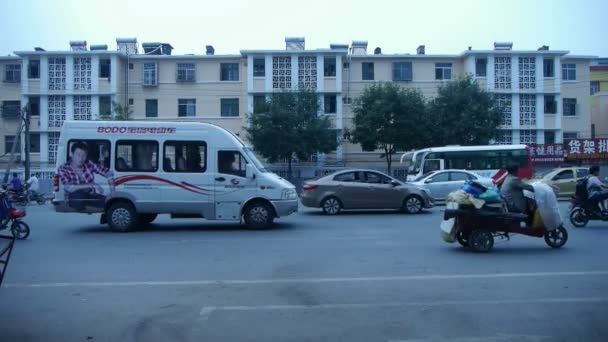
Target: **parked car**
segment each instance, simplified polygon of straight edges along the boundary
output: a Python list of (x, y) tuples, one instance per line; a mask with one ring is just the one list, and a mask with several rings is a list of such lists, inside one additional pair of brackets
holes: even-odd
[(418, 213), (424, 209), (433, 207), (433, 201), (428, 190), (413, 184), (404, 183), (383, 173), (374, 170), (356, 169), (337, 171), (314, 181), (305, 182), (301, 196), (302, 204), (307, 207), (321, 208), (326, 215), (335, 215), (344, 209), (401, 209), (408, 213)]
[(487, 186), (492, 186), (493, 184), (491, 178), (483, 177), (470, 171), (462, 170), (449, 169), (447, 170), (433, 171), (421, 176), (410, 183), (425, 188), (427, 188), (430, 192), (435, 202), (443, 202), (447, 199), (448, 194), (462, 188), (467, 180), (473, 180)]
[(562, 167), (547, 171), (539, 175), (537, 180), (546, 183), (559, 191), (558, 195), (561, 197), (572, 196), (574, 195), (577, 180), (581, 179), (589, 174), (589, 168), (577, 166), (578, 167)]

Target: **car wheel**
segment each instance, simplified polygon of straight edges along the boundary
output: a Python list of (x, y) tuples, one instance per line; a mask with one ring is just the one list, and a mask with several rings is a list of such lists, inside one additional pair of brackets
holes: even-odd
[(245, 222), (249, 228), (256, 229), (262, 229), (267, 228), (271, 226), (274, 220), (274, 214), (272, 209), (269, 204), (262, 202), (257, 202), (250, 205), (246, 208), (244, 212), (244, 216)]
[(137, 214), (134, 207), (129, 203), (119, 202), (112, 205), (108, 210), (106, 215), (108, 223), (111, 229), (116, 232), (128, 232), (132, 230), (138, 221)]
[(407, 213), (412, 214), (419, 213), (422, 211), (423, 207), (423, 203), (421, 198), (417, 195), (409, 195), (404, 201), (403, 208)]
[(324, 199), (321, 204), (323, 211), (326, 215), (335, 215), (339, 214), (342, 209), (342, 205), (339, 199), (333, 196)]

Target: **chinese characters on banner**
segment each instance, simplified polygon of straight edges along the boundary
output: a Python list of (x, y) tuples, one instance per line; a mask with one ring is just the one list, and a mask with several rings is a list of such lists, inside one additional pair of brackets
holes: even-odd
[(574, 139), (565, 144), (565, 157), (568, 159), (608, 159), (608, 139)]
[(564, 160), (564, 146), (560, 144), (553, 144), (549, 145), (530, 145), (530, 155), (532, 162), (537, 163), (562, 163)]

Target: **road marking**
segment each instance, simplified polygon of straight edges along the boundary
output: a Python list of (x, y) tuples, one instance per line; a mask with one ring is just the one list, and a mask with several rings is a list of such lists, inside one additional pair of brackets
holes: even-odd
[(201, 309), (200, 315), (206, 319), (212, 314), (218, 311), (234, 311), (238, 312), (261, 311), (289, 311), (312, 310), (342, 309), (366, 309), (389, 308), (414, 307), (430, 307), (453, 306), (497, 305), (541, 304), (593, 303), (608, 303), (608, 297), (573, 297), (571, 298), (551, 298), (529, 299), (508, 299), (486, 300), (461, 300), (449, 301), (409, 302), (368, 303), (321, 304), (313, 305), (265, 305), (243, 306), (206, 306)]
[(534, 342), (545, 341), (555, 339), (550, 336), (535, 335), (523, 334), (499, 334), (494, 336), (472, 337), (457, 337), (443, 338), (439, 337), (416, 339), (395, 340), (391, 340), (387, 342), (458, 342), (477, 342), (475, 341), (484, 342), (507, 342), (511, 341), (530, 342)]
[[(265, 241), (263, 242), (287, 242), (296, 241), (298, 242), (303, 240), (310, 241), (338, 241), (361, 240), (385, 240), (394, 241), (397, 237), (385, 236), (366, 236), (338, 237), (312, 238), (304, 236), (301, 238), (253, 238), (255, 242)], [(235, 242), (241, 241), (251, 243), (252, 239), (247, 239), (217, 238), (212, 238), (208, 239), (190, 239), (174, 240), (160, 241), (159, 244), (174, 244), (197, 243), (207, 243), (222, 242), (226, 241)]]
[(394, 281), (398, 282), (417, 281), (450, 280), (489, 279), (514, 278), (570, 277), (601, 276), (608, 276), (608, 271), (573, 271), (571, 272), (555, 272), (503, 273), (473, 274), (418, 275), (396, 276), (362, 277), (307, 278), (248, 279), (220, 280), (196, 280), (174, 281), (130, 281), (108, 282), (65, 282), (43, 283), (7, 283), (2, 286), (6, 288), (49, 288), (72, 287), (112, 287), (147, 286), (198, 286), (221, 285), (247, 285), (270, 284), (299, 283), (346, 283), (369, 282), (387, 282)]

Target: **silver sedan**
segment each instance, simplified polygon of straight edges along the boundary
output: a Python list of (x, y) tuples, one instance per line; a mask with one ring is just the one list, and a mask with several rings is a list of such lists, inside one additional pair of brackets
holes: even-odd
[(446, 199), (449, 193), (461, 189), (467, 180), (473, 180), (489, 187), (493, 185), (491, 178), (486, 178), (472, 172), (464, 170), (442, 170), (438, 171), (433, 171), (421, 176), (409, 184), (414, 184), (418, 186), (424, 187), (430, 191), (431, 195), (436, 202), (444, 202)]

